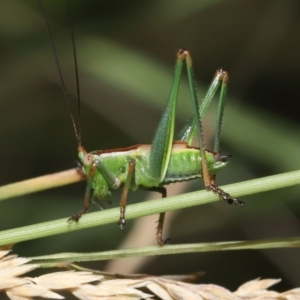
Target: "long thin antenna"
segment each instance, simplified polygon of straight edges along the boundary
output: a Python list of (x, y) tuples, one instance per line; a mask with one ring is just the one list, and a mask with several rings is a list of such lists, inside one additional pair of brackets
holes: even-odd
[(75, 42), (75, 38), (73, 22), (72, 16), (71, 5), (70, 0), (67, 1), (68, 7), (68, 11), (70, 27), (71, 36), (72, 44), (72, 48), (74, 63), (75, 71), (76, 83), (77, 103), (77, 132), (79, 141), (79, 146), (81, 146), (81, 101), (80, 90), (79, 79), (78, 64), (76, 48)]
[[(59, 62), (57, 52), (54, 43), (53, 37), (51, 33), (49, 22), (43, 5), (41, 0), (38, 1), (41, 11), (43, 15), (47, 31), (52, 49), (53, 54), (57, 67), (62, 89), (67, 105), (68, 110), (70, 115), (74, 130), (76, 138), (78, 142), (79, 146), (81, 146), (81, 136), (80, 113), (80, 95), (78, 75), (77, 59), (75, 47), (75, 41), (74, 34), (73, 25), (71, 24), (71, 35), (73, 47), (73, 53), (75, 68), (76, 77), (77, 91), (77, 95), (78, 121), (78, 125), (76, 126), (74, 115), (71, 107), (70, 100), (68, 95), (61, 68)], [(71, 23), (71, 15), (70, 4), (69, 0), (68, 1), (68, 7), (69, 7), (68, 11), (70, 22)]]

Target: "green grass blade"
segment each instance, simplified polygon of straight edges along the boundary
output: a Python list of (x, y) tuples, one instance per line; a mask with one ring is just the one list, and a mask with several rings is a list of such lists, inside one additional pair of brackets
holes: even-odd
[[(110, 223), (115, 223), (119, 217), (119, 208), (114, 208), (94, 213), (89, 213), (77, 223), (68, 224), (66, 218), (48, 222), (2, 231), (0, 237), (0, 245), (14, 244), (23, 241), (75, 231), (89, 228)], [(159, 199), (127, 206), (126, 213), (127, 220), (153, 214), (195, 206), (213, 202), (219, 201), (218, 197), (213, 193), (204, 190), (165, 198), (164, 201)], [(300, 171), (294, 171), (277, 175), (247, 181), (233, 184), (222, 187), (231, 194), (237, 197), (268, 191), (300, 184)], [(239, 206), (237, 209), (241, 209)]]
[(110, 260), (119, 258), (152, 256), (176, 254), (195, 253), (202, 252), (221, 251), (236, 250), (263, 249), (286, 248), (300, 247), (300, 237), (291, 237), (287, 238), (278, 238), (247, 241), (212, 242), (208, 243), (181, 244), (179, 245), (166, 245), (162, 247), (158, 246), (152, 246), (108, 251), (89, 253), (63, 253), (51, 255), (32, 257), (30, 263), (35, 263), (39, 264), (43, 267), (52, 267), (57, 263), (81, 262), (88, 261)]

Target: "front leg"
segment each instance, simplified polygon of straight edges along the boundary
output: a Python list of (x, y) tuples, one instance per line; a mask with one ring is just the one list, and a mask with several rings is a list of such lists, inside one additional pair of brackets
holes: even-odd
[(95, 175), (97, 165), (94, 161), (87, 175), (86, 173), (87, 183), (87, 184), (84, 196), (83, 209), (76, 214), (71, 217), (66, 221), (69, 222), (69, 223), (73, 221), (78, 222), (81, 217), (88, 211), (92, 197), (93, 197), (92, 183)]
[(126, 181), (124, 185), (124, 186), (120, 203), (120, 217), (118, 223), (119, 226), (122, 232), (124, 229), (125, 224), (126, 226), (125, 213), (126, 206), (127, 204), (128, 192), (131, 186), (133, 175), (134, 177), (135, 165), (136, 167), (136, 162), (134, 159), (130, 159), (128, 163), (128, 171)]
[(105, 166), (100, 157), (98, 157), (90, 153), (84, 155), (82, 162), (85, 167), (89, 167), (88, 171), (86, 175), (87, 180), (87, 184), (85, 192), (83, 205), (83, 209), (76, 214), (71, 217), (66, 221), (70, 222), (74, 221), (78, 222), (81, 217), (87, 212), (90, 205), (90, 203), (94, 196), (93, 188), (92, 186), (97, 170), (104, 177), (110, 188), (116, 189), (121, 185), (120, 180), (110, 172), (110, 170)]

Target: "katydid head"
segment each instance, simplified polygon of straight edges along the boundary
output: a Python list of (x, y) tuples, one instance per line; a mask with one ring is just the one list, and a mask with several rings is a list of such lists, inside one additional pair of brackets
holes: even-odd
[(93, 161), (93, 154), (87, 153), (89, 154), (85, 154), (82, 163), (83, 161), (84, 166), (88, 167), (92, 165)]
[(81, 146), (79, 146), (78, 149), (78, 156), (86, 172), (92, 165), (94, 160), (94, 155), (90, 153), (87, 153), (85, 149)]

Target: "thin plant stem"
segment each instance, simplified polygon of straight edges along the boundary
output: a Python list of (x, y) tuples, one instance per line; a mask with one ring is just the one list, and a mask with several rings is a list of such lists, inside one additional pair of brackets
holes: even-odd
[[(70, 223), (66, 222), (67, 218), (31, 225), (13, 229), (2, 231), (0, 237), (0, 245), (14, 244), (23, 241), (30, 240), (53, 235), (65, 233), (77, 230), (80, 230), (97, 226), (117, 222), (119, 215), (119, 208), (114, 208), (88, 214), (77, 223), (75, 222)], [(159, 199), (131, 205), (127, 206), (126, 214), (127, 220), (153, 214), (195, 206), (218, 201), (220, 199), (213, 193), (204, 190), (193, 192), (165, 198), (163, 202)], [(268, 191), (300, 184), (300, 170), (266, 177), (242, 182), (229, 185), (222, 187), (229, 193), (238, 197)]]

